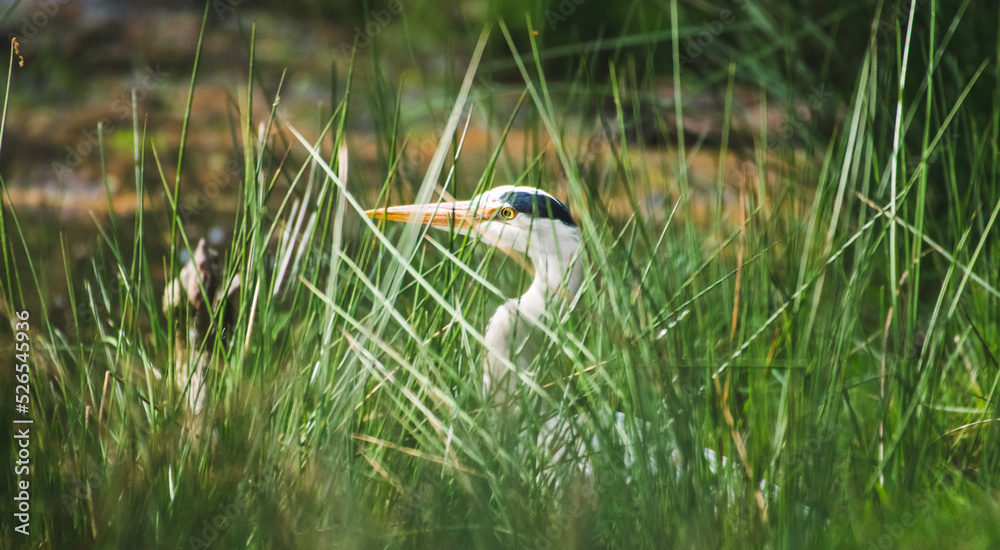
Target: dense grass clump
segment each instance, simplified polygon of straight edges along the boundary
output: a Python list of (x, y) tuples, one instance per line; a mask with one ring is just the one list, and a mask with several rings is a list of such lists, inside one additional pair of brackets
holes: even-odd
[[(188, 340), (191, 307), (162, 307), (163, 289), (198, 245), (181, 218), (184, 142), (176, 159), (165, 159), (134, 121), (137, 195), (164, 197), (164, 210), (102, 225), (101, 247), (84, 273), (66, 271), (73, 331), (48, 318), (40, 271), (64, 268), (35, 263), (16, 209), (5, 207), (0, 223), (3, 249), (2, 312), (12, 323), (25, 304), (40, 303), (31, 313), (32, 536), (22, 539), (40, 547), (461, 548), (993, 548), (1000, 540), (1000, 249), (997, 236), (1000, 110), (997, 9), (973, 3), (945, 7), (933, 0), (893, 6), (858, 2), (824, 13), (739, 2), (691, 7), (668, 1), (655, 22), (626, 11), (617, 34), (592, 42), (532, 17), (514, 27), (499, 19), (473, 41), (454, 92), (426, 91), (441, 137), (419, 172), (406, 162), (408, 102), (372, 70), (370, 87), (356, 77), (359, 63), (384, 64), (378, 47), (354, 53), (331, 116), (320, 124), (254, 117), (253, 93), (242, 92), (237, 132), (243, 148), (238, 212), (215, 275), (230, 289), (234, 317), (208, 308), (209, 329)], [(463, 237), (412, 226), (376, 226), (362, 211), (390, 202), (433, 201), (443, 192), (465, 199), (491, 186), (514, 183), (541, 187), (567, 200), (584, 235), (588, 275), (578, 304), (553, 306), (544, 344), (517, 395), (521, 408), (500, 414), (481, 398), (484, 327), (495, 307), (523, 290), (531, 278), (516, 261)], [(351, 171), (350, 115), (365, 93), (379, 130), (373, 138), (386, 164), (382, 181), (363, 181)], [(204, 353), (209, 393), (203, 412), (193, 415), (175, 367), (193, 345)], [(537, 435), (555, 414), (590, 456), (555, 461)], [(695, 55), (685, 47), (709, 15), (724, 28)], [(696, 131), (704, 89), (714, 91), (723, 115)], [(465, 141), (476, 126), (486, 127), (487, 155), (468, 160)], [(783, 116), (779, 125), (740, 112), (758, 110)], [(161, 189), (142, 188), (146, 172), (159, 174)], [(162, 238), (169, 254), (151, 256), (148, 244)], [(493, 70), (514, 84), (481, 80)], [(706, 157), (714, 161), (711, 177), (697, 167)], [(16, 524), (8, 513), (0, 522), (9, 534)], [(0, 484), (13, 495), (10, 472)]]

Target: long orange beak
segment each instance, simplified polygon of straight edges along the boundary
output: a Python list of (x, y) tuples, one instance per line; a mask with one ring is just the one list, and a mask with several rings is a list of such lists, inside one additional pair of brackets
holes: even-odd
[(473, 207), (470, 201), (458, 201), (433, 204), (426, 204), (388, 207), (366, 211), (365, 214), (372, 218), (412, 223), (418, 223), (442, 229), (472, 229), (474, 224), (477, 220), (488, 219), (492, 216), (492, 212), (486, 211), (491, 209)]
[[(475, 229), (475, 222), (493, 219), (496, 213), (496, 208), (474, 206), (472, 201), (457, 201), (434, 204), (426, 204), (388, 207), (366, 211), (366, 215), (374, 219), (422, 224), (446, 230), (453, 228), (461, 233), (466, 234)], [(512, 258), (531, 274), (534, 267), (526, 261), (522, 256), (512, 249), (498, 244), (494, 244), (503, 252)]]

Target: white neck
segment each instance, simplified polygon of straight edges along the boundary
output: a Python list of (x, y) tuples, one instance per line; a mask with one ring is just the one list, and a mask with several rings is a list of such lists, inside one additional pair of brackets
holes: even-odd
[(583, 279), (582, 261), (578, 250), (574, 249), (565, 251), (563, 256), (530, 254), (535, 271), (534, 280), (526, 292), (518, 299), (519, 309), (523, 315), (537, 321), (548, 308), (545, 306), (573, 300), (582, 285)]
[[(494, 403), (503, 404), (515, 387), (517, 375), (510, 371), (505, 359), (511, 362), (523, 371), (531, 364), (535, 351), (532, 346), (523, 347), (528, 338), (536, 332), (534, 326), (548, 322), (542, 318), (546, 311), (559, 309), (556, 305), (575, 299), (583, 283), (583, 261), (580, 254), (578, 241), (567, 245), (568, 250), (528, 252), (535, 269), (534, 280), (526, 292), (518, 299), (510, 300), (499, 307), (491, 319), (484, 335), (488, 349), (484, 382), (485, 393), (492, 396)], [(511, 351), (520, 352), (516, 357), (511, 357)]]

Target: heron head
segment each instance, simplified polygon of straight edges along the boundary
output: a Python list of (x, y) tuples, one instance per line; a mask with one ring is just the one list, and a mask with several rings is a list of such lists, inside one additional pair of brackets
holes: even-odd
[(534, 259), (555, 256), (569, 257), (576, 253), (580, 243), (578, 229), (566, 206), (553, 196), (536, 188), (519, 186), (500, 186), (485, 192), (468, 201), (390, 207), (367, 211), (367, 215), (374, 218), (423, 224), (468, 235), (476, 236), (490, 245), (527, 254)]

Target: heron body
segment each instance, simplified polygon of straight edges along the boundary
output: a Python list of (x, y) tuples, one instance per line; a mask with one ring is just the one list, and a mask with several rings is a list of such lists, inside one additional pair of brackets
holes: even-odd
[(420, 223), (441, 229), (451, 229), (461, 234), (477, 236), (485, 243), (509, 251), (513, 251), (529, 256), (535, 271), (533, 282), (521, 297), (506, 301), (493, 314), (484, 333), (487, 350), (486, 367), (484, 371), (484, 392), (497, 404), (506, 404), (516, 385), (517, 376), (509, 370), (508, 363), (526, 371), (537, 353), (539, 342), (538, 327), (552, 302), (564, 303), (578, 294), (583, 281), (580, 232), (566, 206), (552, 195), (533, 187), (501, 186), (485, 192), (468, 201), (392, 207), (366, 212), (369, 216), (379, 219)]
[[(584, 277), (584, 264), (581, 258), (581, 234), (566, 206), (548, 193), (531, 187), (501, 186), (483, 193), (468, 201), (391, 207), (365, 212), (373, 218), (418, 223), (479, 237), (482, 241), (493, 246), (527, 255), (535, 269), (533, 282), (522, 296), (503, 303), (492, 316), (484, 334), (487, 350), (484, 386), (487, 398), (509, 410), (518, 407), (511, 401), (518, 377), (510, 371), (509, 364), (527, 371), (538, 351), (540, 332), (537, 327), (546, 323), (545, 317), (550, 307), (574, 299), (580, 290)], [(550, 452), (552, 465), (572, 456), (589, 477), (594, 472), (587, 453), (600, 451), (600, 442), (578, 429), (579, 424), (588, 422), (586, 414), (572, 418), (556, 414), (544, 421), (537, 434), (538, 446)], [(645, 434), (652, 434), (667, 428), (642, 421), (627, 422), (624, 413), (614, 413), (613, 424), (625, 453), (624, 461), (627, 468), (638, 462), (645, 462), (654, 473), (658, 468), (656, 461), (646, 454)], [(731, 470), (724, 457), (720, 460), (712, 449), (704, 449), (704, 460), (712, 473)], [(762, 517), (767, 518), (761, 495), (774, 490), (762, 479), (758, 496)], [(671, 454), (680, 474), (680, 455), (675, 448)]]

